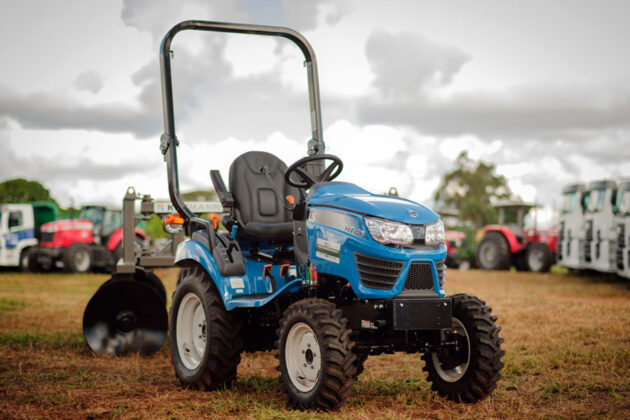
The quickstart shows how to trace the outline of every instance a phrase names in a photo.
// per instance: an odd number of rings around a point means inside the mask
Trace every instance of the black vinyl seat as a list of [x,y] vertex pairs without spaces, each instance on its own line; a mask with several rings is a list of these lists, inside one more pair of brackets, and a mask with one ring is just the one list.
[[265,174],[266,170],[282,200],[288,195],[299,197],[299,190],[286,184],[284,177],[287,167],[283,161],[270,153],[258,151],[252,151],[243,154],[235,159],[230,168],[229,175],[229,187],[234,200],[235,217],[242,228],[239,232],[240,236],[248,240],[263,241],[292,242],[293,221],[291,212],[284,208],[284,203],[280,202],[269,180]]

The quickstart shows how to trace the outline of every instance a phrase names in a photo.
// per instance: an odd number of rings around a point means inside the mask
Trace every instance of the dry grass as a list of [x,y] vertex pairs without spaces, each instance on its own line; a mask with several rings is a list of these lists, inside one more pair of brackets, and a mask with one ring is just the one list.
[[[275,367],[277,363],[272,353],[245,354],[239,369],[238,380],[233,390],[205,393],[183,390],[175,379],[167,346],[148,359],[135,356],[118,359],[93,356],[85,346],[81,332],[82,311],[90,296],[107,275],[40,275],[0,272],[0,417],[13,418],[266,418],[460,418],[572,418],[579,417],[630,418],[630,283],[607,278],[578,277],[561,274],[535,274],[452,270],[446,275],[449,292],[464,292],[478,295],[493,306],[503,330],[506,351],[504,377],[495,393],[485,401],[472,405],[455,404],[440,398],[431,392],[422,372],[422,363],[417,355],[400,354],[369,358],[365,371],[355,386],[355,394],[340,411],[333,413],[302,413],[287,409]],[[176,270],[158,271],[170,293],[174,286]]]

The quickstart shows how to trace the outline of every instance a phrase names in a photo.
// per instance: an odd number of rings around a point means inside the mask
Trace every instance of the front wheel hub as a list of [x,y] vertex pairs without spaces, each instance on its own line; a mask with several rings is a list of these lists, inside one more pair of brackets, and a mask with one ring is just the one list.
[[309,392],[315,387],[319,378],[321,369],[321,351],[315,334],[311,327],[305,323],[299,322],[292,326],[287,336],[285,347],[285,356],[288,374],[294,386],[301,392]]

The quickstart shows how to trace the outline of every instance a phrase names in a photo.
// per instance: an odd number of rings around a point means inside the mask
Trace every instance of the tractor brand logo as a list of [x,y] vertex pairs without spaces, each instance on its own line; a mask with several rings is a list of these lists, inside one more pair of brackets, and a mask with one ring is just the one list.
[[411,217],[415,217],[413,218],[417,217],[417,213],[415,211],[411,210],[409,210],[409,216]]

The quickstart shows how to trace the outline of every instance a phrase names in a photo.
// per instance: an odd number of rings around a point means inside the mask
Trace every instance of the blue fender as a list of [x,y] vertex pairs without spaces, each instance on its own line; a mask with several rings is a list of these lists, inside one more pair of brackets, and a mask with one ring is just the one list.
[[263,306],[271,301],[283,293],[292,293],[300,289],[301,283],[301,279],[296,279],[285,284],[275,292],[261,297],[252,298],[235,296],[233,284],[238,282],[241,288],[246,287],[252,283],[247,274],[243,276],[225,277],[221,275],[213,257],[204,245],[192,239],[187,239],[178,245],[175,257],[175,265],[181,265],[186,261],[194,261],[204,268],[213,281],[220,295],[226,310],[231,310],[235,308],[250,308]]

